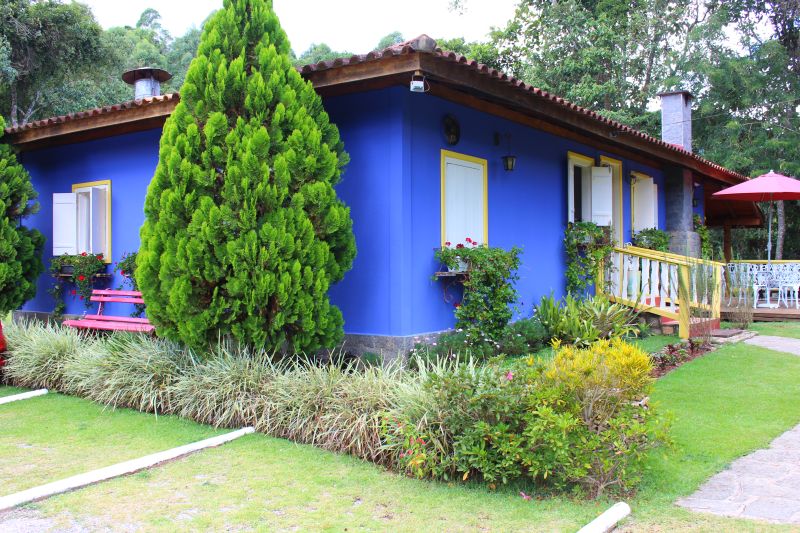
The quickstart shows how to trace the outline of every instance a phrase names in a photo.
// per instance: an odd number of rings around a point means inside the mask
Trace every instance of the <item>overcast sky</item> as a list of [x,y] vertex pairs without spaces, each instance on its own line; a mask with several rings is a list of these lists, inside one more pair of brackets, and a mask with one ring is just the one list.
[[[297,55],[307,49],[311,43],[326,43],[336,50],[343,50],[355,53],[365,53],[373,49],[382,36],[399,30],[407,40],[425,32],[435,38],[464,37],[468,40],[483,40],[492,26],[503,26],[513,16],[516,0],[467,0],[465,14],[449,11],[449,0],[413,0],[382,2],[370,0],[274,0],[274,7]],[[222,6],[222,0],[177,0],[165,1],[79,0],[90,6],[101,25],[105,28],[135,24],[144,8],[153,7],[162,15],[162,25],[174,36],[180,36],[192,25],[199,26],[209,13]]]

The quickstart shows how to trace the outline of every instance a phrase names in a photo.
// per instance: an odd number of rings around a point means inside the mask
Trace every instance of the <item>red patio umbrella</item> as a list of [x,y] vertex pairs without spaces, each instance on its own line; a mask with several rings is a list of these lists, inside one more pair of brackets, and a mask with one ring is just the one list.
[[771,218],[774,200],[800,200],[800,181],[771,171],[765,174],[715,193],[712,197],[723,199],[756,202],[770,201],[768,216],[768,261],[771,261]]

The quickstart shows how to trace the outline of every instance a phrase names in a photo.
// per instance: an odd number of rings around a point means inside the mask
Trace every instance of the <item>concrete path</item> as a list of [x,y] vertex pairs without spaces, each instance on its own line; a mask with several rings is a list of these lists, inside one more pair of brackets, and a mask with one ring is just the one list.
[[745,341],[745,343],[777,351],[789,353],[800,356],[800,339],[796,339],[776,336],[765,336],[759,335]]
[[[678,505],[697,511],[726,516],[757,519],[779,523],[800,524],[800,424],[774,440],[767,449],[760,450],[734,461],[728,469],[712,477],[691,496],[678,500]],[[756,336],[745,343],[800,356],[800,339],[766,336]]]

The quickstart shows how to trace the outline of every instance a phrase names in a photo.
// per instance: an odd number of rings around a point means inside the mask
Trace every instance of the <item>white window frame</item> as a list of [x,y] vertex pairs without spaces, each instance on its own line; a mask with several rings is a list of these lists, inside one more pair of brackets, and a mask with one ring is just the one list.
[[[103,253],[105,263],[111,263],[112,258],[111,205],[112,192],[111,180],[76,183],[71,186],[72,193],[54,193],[53,224],[54,231],[53,254],[66,253],[68,248],[74,255],[82,252]],[[56,204],[67,205],[72,204],[72,218],[68,220],[61,219],[60,216],[71,216],[62,209],[56,209]],[[68,239],[63,242],[55,242],[56,234]],[[95,217],[102,217],[100,225],[94,223]],[[64,226],[67,234],[74,234],[64,236]]]
[[[573,224],[576,220],[575,193],[576,182],[575,167],[580,167],[582,171],[581,182],[581,197],[582,201],[580,219],[584,221],[591,221],[602,227],[614,226],[616,205],[614,190],[614,169],[609,165],[596,166],[593,158],[570,151],[568,155],[567,190],[567,200],[568,222]],[[600,197],[595,187],[601,180],[607,180],[606,185],[608,189],[607,206],[599,206],[593,205],[595,199]],[[602,216],[603,220],[598,219]]]
[[[471,236],[472,239],[480,239],[479,244],[488,245],[489,241],[488,228],[488,160],[446,150],[441,150],[441,245],[444,246],[448,242],[447,229],[447,167],[448,163],[454,163],[465,166],[474,168],[482,172],[482,208],[475,214],[483,219],[479,225],[482,227],[482,235]],[[451,246],[456,246],[459,242],[451,242]]]
[[[659,224],[659,195],[658,186],[653,177],[644,173],[633,171],[631,174],[631,229],[632,233],[652,228],[658,228]],[[652,209],[653,217],[652,224],[646,223],[641,225],[637,224],[635,204],[636,206],[636,187],[637,181],[647,182],[652,188],[652,200],[653,204]]]

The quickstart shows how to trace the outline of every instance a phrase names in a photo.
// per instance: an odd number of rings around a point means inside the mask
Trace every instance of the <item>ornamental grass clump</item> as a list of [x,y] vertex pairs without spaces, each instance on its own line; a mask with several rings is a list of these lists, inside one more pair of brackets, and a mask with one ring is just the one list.
[[176,343],[147,336],[127,333],[115,333],[97,341],[95,346],[90,349],[80,350],[77,357],[66,367],[69,375],[67,382],[71,390],[80,391],[86,398],[114,407],[130,407],[140,411],[161,414],[172,412],[174,403],[170,388],[192,363],[192,355]]
[[271,354],[261,350],[253,351],[229,342],[220,342],[204,360],[193,359],[182,375],[170,388],[176,414],[218,427],[231,427],[254,426],[263,415],[270,410],[270,387],[281,368],[273,362]]
[[65,368],[71,360],[77,356],[81,349],[94,343],[90,338],[74,329],[66,328],[55,324],[32,321],[20,324],[9,322],[5,329],[8,345],[5,369],[6,379],[18,386],[32,388],[46,388],[56,390],[63,390],[65,385]]

